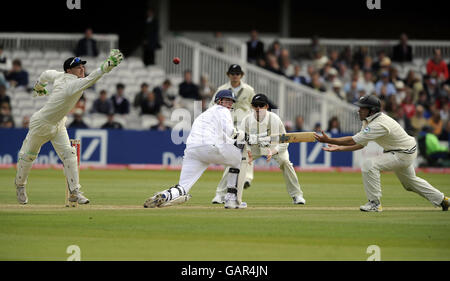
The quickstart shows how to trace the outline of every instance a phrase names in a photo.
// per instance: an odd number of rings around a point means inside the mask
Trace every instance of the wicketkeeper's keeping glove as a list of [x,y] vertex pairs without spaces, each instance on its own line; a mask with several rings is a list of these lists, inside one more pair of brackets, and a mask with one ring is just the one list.
[[37,81],[34,86],[33,89],[33,97],[40,96],[44,96],[48,94],[48,92],[46,88],[44,88],[48,85],[45,83],[41,83],[38,81]]
[[112,49],[110,52],[109,57],[102,63],[101,68],[102,72],[107,73],[108,73],[115,67],[120,64],[123,59],[123,54],[117,49]]

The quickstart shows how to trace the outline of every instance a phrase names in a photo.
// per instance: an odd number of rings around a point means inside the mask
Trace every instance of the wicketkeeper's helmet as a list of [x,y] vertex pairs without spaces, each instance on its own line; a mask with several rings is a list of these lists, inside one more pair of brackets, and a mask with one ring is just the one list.
[[236,100],[234,93],[230,90],[222,90],[218,92],[215,97],[214,102],[217,103],[223,98],[228,98],[233,100],[234,103]]

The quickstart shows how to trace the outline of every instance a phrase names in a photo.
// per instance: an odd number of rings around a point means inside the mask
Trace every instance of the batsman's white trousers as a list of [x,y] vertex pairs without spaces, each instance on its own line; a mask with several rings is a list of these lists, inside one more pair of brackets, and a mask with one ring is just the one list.
[[[197,181],[210,164],[216,164],[228,166],[239,169],[241,160],[241,150],[235,146],[230,144],[224,144],[219,146],[211,145],[205,145],[193,147],[188,147],[185,149],[179,183],[184,189],[188,193],[191,188]],[[229,185],[234,186],[236,185],[236,178],[234,178],[234,183],[228,183]]]
[[417,151],[412,154],[393,152],[384,153],[381,155],[364,161],[361,168],[364,186],[367,197],[370,200],[380,200],[382,194],[380,180],[380,171],[394,171],[402,185],[406,190],[415,192],[429,200],[434,206],[439,206],[444,197],[444,194],[432,186],[425,180],[416,176],[415,170],[413,165],[414,161],[417,156]]
[[57,154],[64,164],[64,172],[67,178],[70,190],[80,187],[79,182],[79,174],[75,150],[71,145],[65,125],[66,117],[56,125],[50,124],[38,119],[33,116],[30,121],[29,130],[19,152],[19,158],[17,166],[16,183],[21,186],[26,184],[29,172],[35,159],[39,153],[41,148],[46,142],[51,141],[52,144]]

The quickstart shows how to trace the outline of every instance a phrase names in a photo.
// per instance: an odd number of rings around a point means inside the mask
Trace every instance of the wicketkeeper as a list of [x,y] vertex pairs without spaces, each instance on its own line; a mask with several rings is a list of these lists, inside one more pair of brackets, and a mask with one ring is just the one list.
[[[109,72],[123,60],[123,55],[118,49],[113,49],[106,60],[95,70],[85,77],[85,61],[78,57],[73,57],[66,59],[63,65],[64,72],[53,70],[44,71],[40,76],[33,89],[34,93],[33,96],[42,96],[49,95],[49,99],[43,107],[32,115],[30,121],[29,130],[20,150],[18,160],[15,181],[17,198],[19,203],[26,204],[28,200],[25,187],[30,170],[34,161],[38,155],[43,144],[50,141],[59,157],[63,163],[64,171],[70,192],[69,201],[81,204],[86,204],[90,201],[80,192],[79,175],[77,160],[76,149],[71,146],[65,124],[67,119],[66,115],[70,112],[82,95],[84,90],[90,87],[100,79],[104,74]],[[47,83],[53,83],[53,90],[50,95],[46,89]]]

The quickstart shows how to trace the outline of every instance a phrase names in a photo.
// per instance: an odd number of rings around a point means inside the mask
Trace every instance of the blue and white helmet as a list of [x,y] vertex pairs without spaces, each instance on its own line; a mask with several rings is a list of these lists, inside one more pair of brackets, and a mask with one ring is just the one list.
[[218,92],[215,97],[214,102],[217,103],[223,98],[228,98],[233,100],[234,103],[236,100],[234,93],[230,90],[222,90]]

